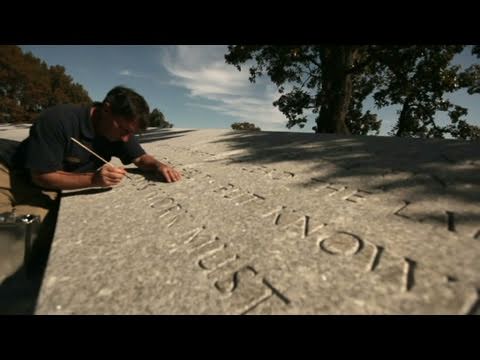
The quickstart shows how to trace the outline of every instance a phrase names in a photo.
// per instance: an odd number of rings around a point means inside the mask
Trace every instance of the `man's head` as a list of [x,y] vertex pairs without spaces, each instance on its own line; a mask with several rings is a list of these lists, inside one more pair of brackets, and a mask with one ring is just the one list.
[[143,97],[131,89],[121,86],[117,86],[108,92],[105,98],[98,109],[100,112],[99,117],[101,120],[98,125],[98,129],[101,134],[111,141],[122,141],[127,142],[131,136],[141,130],[146,129],[148,121],[149,111],[149,106]]

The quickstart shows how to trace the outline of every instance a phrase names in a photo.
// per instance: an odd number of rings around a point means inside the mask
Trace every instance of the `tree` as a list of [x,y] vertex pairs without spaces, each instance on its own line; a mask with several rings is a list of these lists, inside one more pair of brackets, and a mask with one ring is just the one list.
[[[225,56],[226,62],[235,66],[241,71],[240,65],[251,60],[255,62],[250,68],[250,81],[255,82],[256,77],[261,75],[265,72],[278,87],[281,94],[280,98],[273,103],[288,119],[287,128],[297,125],[302,129],[307,121],[307,115],[303,112],[310,111],[317,115],[315,121],[317,125],[313,128],[315,132],[340,133],[346,134],[350,133],[347,123],[347,116],[352,106],[358,108],[358,104],[351,104],[354,78],[359,67],[367,66],[363,59],[367,54],[363,46],[284,46],[232,45],[228,47],[229,52]],[[285,92],[286,84],[294,86],[289,92]],[[369,116],[370,124],[375,125],[373,118]]]
[[352,98],[350,102],[350,107],[345,119],[346,124],[349,129],[351,134],[360,135],[366,135],[372,132],[378,136],[382,120],[375,114],[373,114],[368,110],[365,114],[363,110],[363,103],[367,96],[373,91],[375,82],[373,77],[366,73],[353,77]]
[[18,46],[1,45],[0,50],[0,122],[32,122],[37,114],[47,107],[61,103],[91,103],[91,99],[81,85],[74,83],[72,78],[65,74],[65,68],[61,66],[53,66],[49,68],[46,63],[29,53],[24,54]]
[[[462,73],[459,75],[459,81],[462,87],[467,87],[467,93],[471,95],[476,94],[480,94],[480,64],[473,64]],[[469,124],[464,120],[459,120],[455,124],[450,126],[448,130],[452,135],[454,137],[470,140],[480,140],[480,127]],[[472,46],[472,54],[479,58],[480,58],[480,45]]]
[[256,131],[260,131],[262,130],[258,127],[257,127],[252,123],[246,122],[240,123],[236,122],[231,125],[231,128],[234,130],[241,130]]
[[[463,50],[465,46],[457,45],[438,45],[434,46],[411,46],[405,47],[393,46],[383,50],[381,61],[376,66],[377,79],[374,99],[378,107],[395,104],[402,105],[397,123],[389,134],[399,136],[432,137],[443,137],[447,133],[465,138],[469,125],[461,117],[467,114],[468,110],[449,101],[445,96],[461,88],[466,88],[472,85],[473,78],[460,70],[460,66],[451,65],[454,56]],[[451,121],[451,125],[441,126],[434,121],[439,110],[447,113]]]
[[166,128],[172,128],[174,124],[171,124],[166,120],[164,114],[156,108],[150,113],[149,118],[149,126],[151,127]]

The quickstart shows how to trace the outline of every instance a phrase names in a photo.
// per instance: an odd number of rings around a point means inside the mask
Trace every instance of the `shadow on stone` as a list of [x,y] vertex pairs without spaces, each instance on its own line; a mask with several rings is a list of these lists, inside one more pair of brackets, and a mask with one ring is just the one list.
[[144,132],[138,135],[137,136],[137,140],[141,143],[146,143],[173,138],[185,135],[188,133],[197,130],[174,130],[156,129],[152,129]]
[[146,180],[150,181],[166,183],[168,182],[162,177],[158,175],[157,175],[153,172],[143,170],[139,168],[128,168],[128,173],[139,175],[143,176]]
[[20,144],[20,142],[18,141],[7,139],[0,139],[0,162],[9,166],[11,165],[13,155],[16,149]]
[[[279,132],[270,132],[242,133],[231,131],[215,142],[228,144],[232,150],[248,150],[243,154],[231,159],[232,163],[246,163],[266,165],[287,161],[311,164],[311,173],[325,173],[321,177],[317,176],[315,181],[335,182],[368,176],[371,179],[377,179],[390,191],[394,189],[406,191],[419,198],[429,198],[447,195],[454,197],[472,205],[480,201],[480,193],[471,188],[480,184],[480,147],[477,142],[445,139],[425,139],[371,136],[348,136],[332,134],[318,134]],[[297,186],[312,186],[311,180]],[[330,164],[329,171],[325,171],[325,164]]]
[[63,198],[72,196],[83,195],[93,195],[110,191],[113,189],[110,187],[108,188],[107,188],[85,189],[76,191],[62,192],[61,197]]

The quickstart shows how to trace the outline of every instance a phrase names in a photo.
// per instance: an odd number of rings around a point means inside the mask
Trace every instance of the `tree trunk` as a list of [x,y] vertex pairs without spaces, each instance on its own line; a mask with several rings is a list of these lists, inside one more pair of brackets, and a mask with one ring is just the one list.
[[317,121],[316,133],[329,133],[348,134],[350,133],[345,121],[346,116],[348,112],[352,94],[352,76],[350,72],[359,51],[353,46],[336,46],[325,48],[321,54],[322,78],[322,92],[324,99]]
[[411,116],[411,98],[406,98],[399,116],[397,127],[398,127],[396,134],[398,137],[411,135],[411,134],[415,129],[415,125]]

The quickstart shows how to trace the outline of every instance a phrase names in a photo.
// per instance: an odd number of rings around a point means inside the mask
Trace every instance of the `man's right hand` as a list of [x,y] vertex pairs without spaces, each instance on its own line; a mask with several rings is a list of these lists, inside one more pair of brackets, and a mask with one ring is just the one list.
[[121,167],[116,167],[109,165],[104,165],[100,170],[95,173],[93,178],[92,185],[95,187],[109,187],[117,185],[122,181],[126,173],[125,169]]

